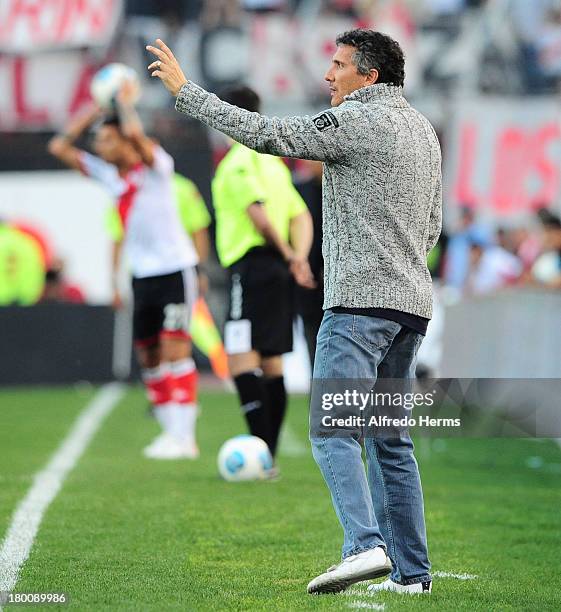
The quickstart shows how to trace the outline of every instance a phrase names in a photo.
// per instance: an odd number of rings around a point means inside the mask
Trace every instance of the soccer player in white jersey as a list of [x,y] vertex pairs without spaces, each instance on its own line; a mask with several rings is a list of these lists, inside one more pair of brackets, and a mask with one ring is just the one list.
[[101,111],[95,107],[69,124],[63,133],[52,138],[49,144],[49,152],[67,165],[100,182],[117,201],[117,207],[125,231],[124,248],[131,272],[134,301],[134,336],[135,346],[149,400],[155,407],[156,416],[164,431],[143,451],[147,457],[158,459],[197,458],[199,453],[195,438],[197,374],[191,355],[191,343],[188,331],[192,308],[196,298],[197,285],[195,269],[197,256],[191,241],[182,228],[172,190],[174,160],[164,149],[145,135],[139,118],[130,100],[129,89],[125,85],[117,97],[115,116],[105,118],[96,133],[93,148],[97,156],[73,146],[76,139],[87,129],[102,117]]

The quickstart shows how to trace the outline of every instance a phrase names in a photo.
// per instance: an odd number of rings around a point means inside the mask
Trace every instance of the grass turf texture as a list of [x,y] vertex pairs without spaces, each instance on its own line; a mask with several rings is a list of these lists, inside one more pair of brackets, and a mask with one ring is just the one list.
[[[478,580],[435,579],[433,596],[409,598],[392,594],[368,595],[362,586],[352,587],[350,595],[310,596],[305,593],[306,582],[338,559],[341,536],[327,491],[309,451],[301,457],[280,456],[281,481],[229,484],[218,479],[215,461],[222,441],[245,430],[233,395],[207,393],[202,396],[204,411],[198,427],[202,456],[198,462],[157,462],[144,459],[139,451],[157,432],[156,423],[144,416],[145,402],[140,388],[133,388],[110,415],[45,515],[33,549],[17,583],[16,592],[65,591],[71,596],[70,608],[85,610],[115,609],[122,610],[324,610],[385,604],[385,610],[561,610],[559,567],[561,543],[560,515],[561,451],[554,443],[513,440],[419,440],[418,453],[425,493],[430,551],[434,570],[479,575]],[[62,439],[79,410],[87,403],[91,393],[71,389],[0,393],[0,483],[0,522],[5,531],[11,513],[31,483],[31,474],[41,468]],[[289,426],[307,448],[307,406],[304,398],[291,398]]]
[[66,434],[75,418],[93,396],[96,390],[91,387],[82,385],[72,388],[62,388],[45,391],[40,389],[24,392],[15,390],[0,391],[0,539],[7,530],[16,505],[24,496],[32,484],[35,473],[43,468],[52,453]]

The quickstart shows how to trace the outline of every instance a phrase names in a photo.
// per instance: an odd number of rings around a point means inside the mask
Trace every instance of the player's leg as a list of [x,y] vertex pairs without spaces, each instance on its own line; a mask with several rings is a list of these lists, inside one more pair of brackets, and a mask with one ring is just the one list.
[[134,312],[133,317],[133,332],[135,351],[140,368],[148,399],[154,409],[155,416],[163,431],[169,431],[172,408],[172,383],[170,374],[166,365],[161,363],[161,354],[159,341],[160,319],[159,309],[153,305],[153,279],[133,279]]
[[145,345],[137,344],[135,350],[148,400],[153,408],[155,417],[163,431],[168,431],[170,424],[171,413],[172,391],[171,382],[169,372],[166,368],[160,365],[160,348],[159,344]]
[[293,327],[294,309],[293,280],[286,264],[280,256],[273,251],[266,251],[254,260],[253,279],[257,286],[252,299],[253,315],[252,339],[254,347],[258,350],[262,358],[260,365],[264,375],[263,380],[268,399],[268,410],[265,415],[268,421],[269,435],[268,443],[272,454],[276,453],[279,435],[285,415],[287,404],[287,397],[283,375],[282,355],[291,351],[293,344]]
[[187,449],[191,449],[192,458],[198,456],[198,448],[196,442],[196,421],[198,414],[197,396],[198,374],[191,352],[191,341],[186,333],[178,334],[171,334],[164,331],[161,335],[160,340],[162,359],[167,365],[172,383],[172,402],[170,426],[169,431],[179,443]]
[[[365,442],[368,465],[368,474],[373,503],[383,536],[388,545],[388,552],[393,562],[393,570],[389,580],[400,585],[416,585],[421,591],[430,589],[430,563],[428,557],[424,512],[423,495],[418,467],[414,454],[414,447],[408,432],[397,432],[393,436],[367,438]],[[421,335],[403,326],[379,366],[379,377],[389,379],[404,379],[405,385],[415,377],[416,354],[422,339]]]
[[256,298],[260,290],[259,280],[255,275],[254,263],[257,258],[247,255],[230,268],[230,299],[228,315],[224,330],[225,348],[228,358],[229,369],[237,391],[241,409],[251,434],[256,436],[268,443],[270,438],[268,416],[268,398],[262,378],[261,357],[256,344],[256,324],[259,314]]
[[269,405],[269,415],[270,437],[269,445],[273,458],[277,450],[279,437],[287,407],[287,395],[284,381],[282,355],[275,355],[273,356],[263,356],[261,362],[261,366],[264,376],[263,381],[268,395]]
[[[228,354],[229,369],[238,394],[241,409],[251,435],[257,436],[269,444],[270,432],[268,417],[268,397],[263,378],[263,374],[260,367],[261,357],[255,350],[242,353],[232,353]],[[228,353],[228,343],[225,349]],[[227,326],[233,323],[228,321]]]
[[195,271],[191,267],[181,272],[168,277],[162,291],[162,320],[160,334],[161,357],[162,363],[166,363],[171,376],[173,405],[172,410],[171,432],[191,457],[199,456],[196,442],[196,422],[198,410],[197,401],[198,373],[192,355],[192,345],[189,331],[192,312],[197,293]]

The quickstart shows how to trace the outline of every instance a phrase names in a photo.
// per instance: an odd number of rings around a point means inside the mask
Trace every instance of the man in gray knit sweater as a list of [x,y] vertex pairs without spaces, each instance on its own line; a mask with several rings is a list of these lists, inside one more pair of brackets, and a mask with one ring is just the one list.
[[[269,118],[234,107],[187,80],[169,48],[161,41],[147,48],[158,58],[149,68],[176,98],[176,109],[202,121],[260,153],[323,161],[323,235],[325,312],[318,336],[313,380],[349,379],[374,381],[378,378],[414,378],[416,355],[432,312],[431,278],[426,263],[427,254],[435,244],[441,230],[441,155],[438,141],[430,122],[407,103],[402,94],[405,61],[399,44],[386,35],[369,30],[354,30],[337,37],[337,50],[325,78],[329,82],[333,106],[314,117]],[[369,588],[409,593],[431,592],[431,582],[420,477],[409,435],[364,437],[368,473],[362,460],[360,438],[365,434],[358,429],[345,436],[311,436],[313,453],[331,492],[334,507],[345,534],[341,562],[310,582],[308,593],[339,592],[354,583],[391,574],[389,579]],[[296,269],[307,262],[290,262]]]

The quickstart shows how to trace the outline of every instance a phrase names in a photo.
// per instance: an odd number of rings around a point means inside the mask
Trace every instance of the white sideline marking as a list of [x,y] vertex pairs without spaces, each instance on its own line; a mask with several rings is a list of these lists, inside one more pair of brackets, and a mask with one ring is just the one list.
[[340,593],[340,595],[344,596],[353,597],[373,597],[378,595],[378,591],[368,591],[365,584],[363,588],[357,587],[352,587]]
[[102,423],[124,394],[125,387],[119,383],[111,383],[103,386],[77,418],[71,429],[46,466],[35,475],[33,484],[24,498],[17,507],[0,549],[0,591],[12,591],[18,580],[20,569],[28,558],[44,514],[58,493],[69,472],[73,469]]
[[[467,580],[478,579],[477,575],[465,573],[456,573],[441,571],[434,572],[431,572],[433,577],[442,578],[451,578],[461,580]],[[356,600],[347,604],[347,607],[357,609],[364,609],[385,610],[385,604],[378,604],[365,601]],[[360,589],[360,587],[354,587],[343,592],[342,595],[354,597],[372,597],[378,594],[376,591],[372,592]]]
[[288,423],[284,423],[281,433],[279,451],[280,454],[291,457],[298,457],[306,455],[309,451],[307,447],[298,437]]
[[442,571],[435,571],[437,572],[432,572],[432,576],[440,578],[452,578],[460,580],[471,580],[476,579],[479,577],[476,575],[465,573],[454,573]]
[[366,585],[359,586],[357,585],[341,593],[341,595],[359,598],[364,597],[366,600],[355,599],[355,600],[347,603],[347,608],[360,609],[383,610],[385,609],[385,604],[381,603],[375,603],[367,600],[371,598],[377,596],[378,592],[371,592],[366,589]]
[[385,610],[385,604],[379,604],[367,602],[357,601],[347,604],[347,607],[355,609],[362,609],[381,610]]

